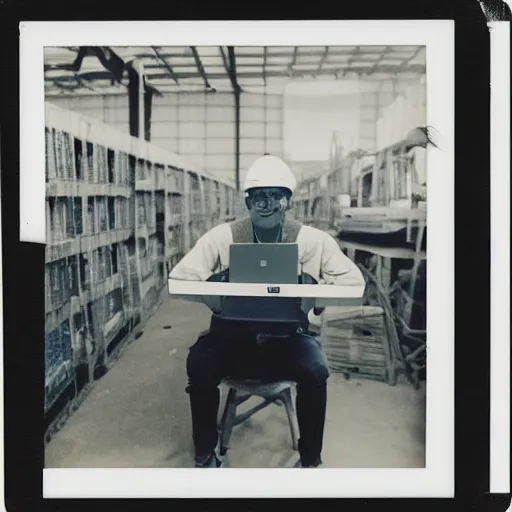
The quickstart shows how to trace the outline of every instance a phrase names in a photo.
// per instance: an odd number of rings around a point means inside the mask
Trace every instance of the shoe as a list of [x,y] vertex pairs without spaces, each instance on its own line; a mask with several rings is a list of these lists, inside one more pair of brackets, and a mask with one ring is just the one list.
[[323,464],[321,460],[318,460],[316,464],[305,466],[302,463],[300,459],[295,463],[294,468],[317,468],[322,466]]
[[223,466],[223,461],[218,457],[216,452],[214,451],[205,457],[195,457],[195,467],[202,468],[219,468]]

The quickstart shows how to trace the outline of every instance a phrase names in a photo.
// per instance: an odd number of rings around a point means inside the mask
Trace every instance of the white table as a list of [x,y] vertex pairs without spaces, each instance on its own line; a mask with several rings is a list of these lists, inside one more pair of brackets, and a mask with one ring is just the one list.
[[228,296],[277,297],[295,297],[314,300],[314,307],[341,306],[361,306],[365,285],[342,286],[319,284],[276,284],[254,283],[231,283],[196,281],[189,281],[169,279],[168,284],[169,293],[174,296],[186,299],[199,298],[206,296],[224,297]]

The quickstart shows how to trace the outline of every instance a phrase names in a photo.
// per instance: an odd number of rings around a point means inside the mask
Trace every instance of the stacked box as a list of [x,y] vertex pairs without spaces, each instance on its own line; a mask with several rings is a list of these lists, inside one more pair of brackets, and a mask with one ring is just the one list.
[[384,312],[382,308],[371,306],[364,306],[356,308],[329,308],[323,313],[321,335],[320,337],[330,369],[333,373],[340,373],[386,381],[388,376],[389,354],[387,331],[384,320]]
[[[89,383],[99,369],[107,367],[117,347],[130,338],[130,334],[151,315],[162,291],[166,290],[168,273],[190,247],[191,227],[195,230],[194,237],[202,235],[207,226],[204,220],[214,218],[218,213],[217,204],[213,200],[204,201],[200,195],[202,189],[213,190],[218,186],[229,192],[230,185],[206,175],[177,155],[168,153],[146,141],[137,139],[101,123],[47,103],[45,125],[46,167],[46,220],[47,224],[45,322],[45,412],[49,411],[66,391],[78,392]],[[231,209],[218,220],[228,220]]]

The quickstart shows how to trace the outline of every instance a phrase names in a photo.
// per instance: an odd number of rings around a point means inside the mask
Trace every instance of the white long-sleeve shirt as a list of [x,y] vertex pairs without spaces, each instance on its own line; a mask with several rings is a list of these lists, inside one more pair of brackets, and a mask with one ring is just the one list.
[[[298,244],[299,262],[298,273],[306,273],[312,276],[318,283],[348,286],[353,285],[364,285],[364,278],[358,267],[343,253],[334,238],[325,232],[310,226],[300,225],[295,242]],[[200,237],[195,245],[180,261],[171,271],[169,275],[170,279],[184,280],[205,281],[213,274],[229,269],[229,247],[234,242],[232,227],[232,223],[223,223],[213,228]]]

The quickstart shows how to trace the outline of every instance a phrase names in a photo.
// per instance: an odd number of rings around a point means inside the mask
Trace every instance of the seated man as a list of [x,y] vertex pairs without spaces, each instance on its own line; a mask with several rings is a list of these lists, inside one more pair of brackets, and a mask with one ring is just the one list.
[[[191,348],[187,359],[188,387],[192,419],[192,435],[195,448],[195,462],[197,467],[220,467],[221,463],[215,450],[218,440],[216,419],[219,405],[219,384],[224,377],[241,378],[262,377],[295,381],[297,385],[297,412],[300,435],[299,444],[300,458],[295,467],[317,467],[321,462],[321,456],[326,409],[328,368],[320,345],[314,337],[299,331],[264,341],[253,331],[229,328],[213,314],[209,332],[201,336]],[[246,205],[249,212],[249,217],[216,226],[201,237],[193,248],[171,271],[169,279],[210,281],[214,274],[225,275],[229,267],[229,248],[232,243],[298,243],[299,261],[303,273],[310,276],[317,282],[336,285],[364,285],[364,278],[355,264],[345,256],[334,239],[322,231],[285,217],[285,213],[291,206],[291,197],[297,183],[289,167],[279,158],[266,155],[257,160],[248,171],[244,187]]]

